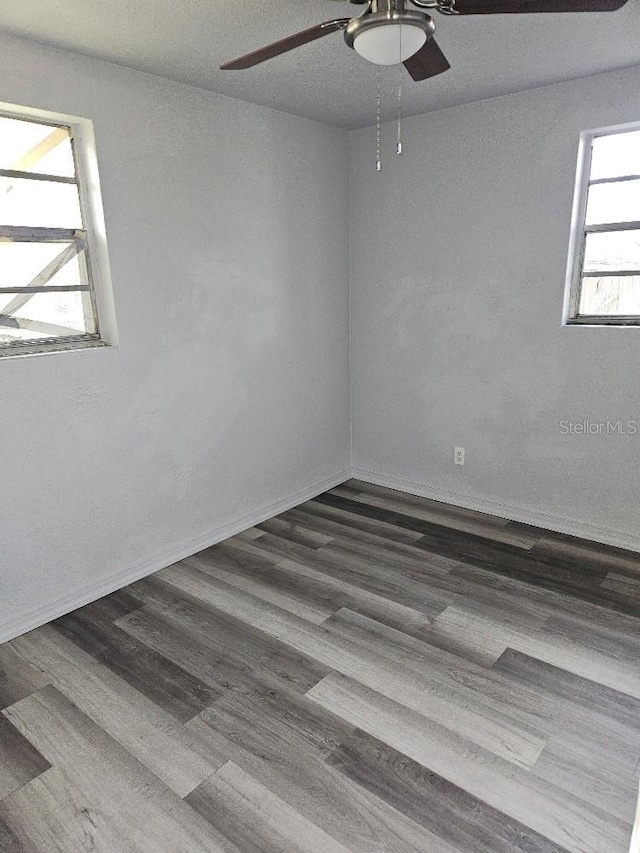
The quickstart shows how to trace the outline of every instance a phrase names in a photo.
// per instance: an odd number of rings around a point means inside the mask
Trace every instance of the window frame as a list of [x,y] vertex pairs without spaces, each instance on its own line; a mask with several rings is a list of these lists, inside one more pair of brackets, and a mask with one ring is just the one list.
[[586,225],[586,215],[589,189],[592,183],[598,184],[629,179],[630,175],[611,179],[600,179],[590,180],[593,141],[598,137],[607,136],[636,131],[640,131],[640,122],[624,124],[584,131],[580,135],[579,148],[571,226],[563,318],[563,325],[570,326],[634,327],[640,325],[640,313],[636,315],[587,315],[579,313],[583,274],[584,258],[587,234],[615,231],[640,229],[640,222],[624,222]]
[[72,229],[0,226],[6,231],[32,233],[59,232],[59,236],[69,240],[83,240],[85,257],[81,265],[83,286],[87,286],[97,332],[78,335],[59,336],[28,341],[21,340],[0,344],[0,359],[117,346],[118,342],[106,233],[97,161],[93,122],[88,119],[39,109],[0,102],[0,116],[68,129],[75,163],[75,181],[78,191],[82,225],[80,229]]

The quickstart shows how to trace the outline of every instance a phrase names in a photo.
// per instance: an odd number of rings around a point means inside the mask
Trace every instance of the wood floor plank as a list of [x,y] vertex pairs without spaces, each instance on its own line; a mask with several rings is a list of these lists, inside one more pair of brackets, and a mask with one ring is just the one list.
[[259,530],[273,534],[305,546],[313,548],[328,544],[332,541],[333,537],[315,530],[307,525],[285,519],[281,517],[277,517],[257,525]]
[[[332,491],[318,496],[314,501],[340,510],[351,515],[362,516],[380,523],[389,524],[416,533],[422,533],[422,538],[417,542],[422,542],[427,537],[435,543],[457,543],[477,546],[479,549],[483,547],[496,548],[498,544],[496,540],[489,542],[483,536],[458,529],[454,531],[451,527],[448,531],[444,525],[428,521],[415,515],[399,511],[382,499],[378,502],[386,506],[379,505],[376,498],[373,502],[368,502],[364,496],[357,501],[354,495],[346,496],[336,494]],[[516,555],[521,552],[522,548],[512,543],[500,543],[504,552]]]
[[29,695],[49,683],[50,679],[46,674],[31,665],[20,656],[12,645],[7,643],[0,645],[0,710]]
[[506,650],[507,646],[506,637],[480,634],[473,629],[459,624],[451,624],[447,618],[447,609],[434,618],[427,637],[423,637],[431,644],[456,654],[481,665],[492,666]]
[[306,818],[232,762],[227,763],[187,796],[186,801],[239,847],[245,853],[327,853],[349,853],[348,849]]
[[219,694],[209,686],[141,642],[123,632],[113,623],[94,618],[89,614],[78,611],[51,622],[52,626],[64,636],[177,719],[184,722],[215,700]]
[[[198,558],[205,560],[209,559],[217,565],[230,571],[234,571],[239,568],[258,569],[268,566],[269,558],[256,550],[240,551],[231,547],[232,539],[226,540],[198,552]],[[250,541],[255,544],[257,538],[262,537],[255,537]]]
[[[4,821],[0,814],[0,850],[7,851],[7,853],[37,853],[37,848],[34,843],[30,843],[23,841],[7,822]],[[48,849],[54,849],[50,845]]]
[[266,534],[254,543],[254,548],[268,556],[279,558],[283,557],[309,563],[318,568],[330,567],[333,561],[325,558],[327,554],[334,556],[343,552],[346,559],[352,558],[354,563],[359,556],[374,565],[383,565],[390,569],[396,566],[409,572],[416,571],[425,576],[446,576],[452,568],[458,565],[455,561],[426,553],[424,549],[417,547],[412,544],[389,542],[384,546],[377,542],[353,538],[348,535],[338,535],[328,544],[311,549],[270,533]]
[[219,646],[218,637],[205,634],[178,613],[160,606],[148,605],[141,610],[122,619],[119,623],[122,629],[154,648],[224,694],[253,694],[261,690],[287,690],[295,693],[298,686],[292,685],[274,668],[257,665],[250,659],[241,660],[238,656],[231,657]]
[[633,660],[640,657],[640,630],[634,631],[629,631],[627,625],[622,628],[602,623],[598,623],[593,620],[589,623],[572,615],[552,616],[546,623],[547,629],[568,640],[583,645],[587,645],[595,651],[605,656],[615,659],[626,659]]
[[535,549],[536,553],[542,555],[548,555],[556,559],[561,559],[564,563],[593,568],[597,571],[615,572],[619,575],[633,579],[640,580],[640,555],[634,552],[564,535],[558,535],[551,537],[544,535],[537,543]]
[[[517,705],[518,694],[512,682],[501,676],[496,679],[497,670],[486,667],[431,642],[431,632],[425,631],[422,637],[412,637],[359,613],[343,608],[324,623],[323,627],[333,635],[373,651],[394,662],[423,674],[428,673],[430,679],[445,678],[459,680],[461,685],[472,688],[475,682],[479,690],[491,695],[494,699],[501,696],[504,703],[513,706]],[[532,704],[535,694],[525,689],[521,698],[523,705]],[[537,714],[534,718],[539,723],[543,718]]]
[[352,737],[335,750],[327,760],[330,765],[337,768],[355,782],[386,801],[403,813],[460,849],[484,853],[564,853],[565,849],[496,809],[396,750],[358,729]]
[[[365,562],[369,565],[386,569],[390,576],[398,574],[413,581],[423,582],[426,578],[441,577],[446,577],[453,566],[458,565],[448,560],[444,562],[438,559],[432,559],[425,551],[407,546],[400,552],[395,545],[383,551],[378,545],[351,540],[349,536],[339,536],[326,546],[321,546],[317,553],[342,560],[348,565],[351,558],[355,558]],[[427,593],[423,586],[422,594]]]
[[195,730],[206,724],[216,748],[228,751],[231,760],[257,781],[299,813],[354,853],[461,853],[443,839],[434,835],[327,764],[322,754],[315,750],[308,751],[306,738],[294,733],[283,738],[283,733],[273,729],[268,718],[258,708],[220,701],[186,725]]
[[619,574],[610,571],[602,582],[601,586],[605,589],[610,589],[636,600],[640,599],[640,579]]
[[[452,697],[460,698],[460,691],[454,693],[446,687],[434,688],[433,680],[381,655],[336,636],[325,628],[304,621],[265,602],[260,607],[253,603],[246,594],[209,578],[208,594],[215,598],[218,607],[239,618],[244,618],[266,634],[285,643],[300,653],[314,658],[330,669],[335,669],[385,693],[396,698],[406,706],[454,728],[474,741],[523,766],[532,766],[542,750],[545,740],[543,735],[526,722],[494,709],[492,715],[486,715],[466,703],[452,704]],[[165,580],[187,589],[199,584],[195,570],[173,567],[162,573]]]
[[[309,549],[273,535],[267,533],[254,544],[259,550],[282,559],[288,559],[333,576],[404,606],[412,608],[431,616],[436,615],[452,602],[448,596],[441,596],[433,589],[427,589],[422,579],[416,580],[405,571],[390,571],[389,563],[382,559],[378,560],[368,555],[357,555],[333,546],[324,546],[317,549]],[[439,567],[434,567],[429,573],[443,574]],[[430,570],[425,559],[424,571]]]
[[[181,563],[136,586],[136,594],[163,614],[164,618],[171,619],[172,614],[177,617],[175,624],[178,629],[187,628],[203,644],[226,659],[232,667],[265,677],[270,673],[286,682],[289,688],[303,693],[328,673],[328,668],[311,656],[300,654],[276,638],[267,636],[251,624],[251,619],[260,619],[264,606],[256,597]],[[238,601],[238,596],[243,601],[242,608],[234,613],[221,605],[224,600]]]
[[410,583],[409,594],[429,603],[431,607],[431,642],[446,649],[459,649],[480,662],[491,664],[504,650],[506,644],[499,638],[480,637],[473,631],[466,631],[458,624],[451,629],[445,617],[450,604],[469,606],[495,621],[516,625],[541,625],[549,618],[549,614],[522,602],[522,596],[478,588],[473,584],[462,585],[457,577],[452,577],[453,570],[448,569],[445,573],[434,572],[432,560],[400,560],[389,554],[384,562],[379,560],[373,547],[359,543],[348,543],[338,536],[329,548],[321,548],[318,553],[333,560],[332,571],[336,566],[351,565],[351,556],[367,565],[371,573],[378,573],[392,581],[400,574],[403,578],[402,585],[406,588]]
[[274,604],[308,621],[319,624],[331,615],[334,609],[326,606],[311,596],[301,594],[299,590],[276,583],[271,564],[261,570],[239,568],[231,571],[217,565],[214,555],[209,554],[205,560],[196,555],[186,559],[182,562],[216,578]]
[[[251,543],[233,539],[208,548],[184,561],[206,573],[215,574],[227,583],[238,586],[249,592],[257,591],[259,597],[265,597],[274,603],[311,621],[321,622],[331,613],[317,602],[303,601],[294,591],[283,589],[279,590],[271,586],[260,585],[259,581],[260,573],[269,569],[274,564],[271,555],[264,553],[258,546],[256,540]],[[320,543],[316,542],[313,547],[318,547]]]
[[303,696],[284,690],[258,687],[254,692],[242,694],[238,693],[224,697],[202,712],[198,717],[210,726],[232,738],[234,737],[234,727],[242,728],[250,722],[262,737],[263,749],[269,743],[273,744],[273,750],[286,747],[324,760],[341,742],[352,734],[353,727]]
[[606,626],[630,635],[637,634],[640,623],[637,616],[622,613],[600,605],[596,602],[589,602],[577,597],[519,580],[468,564],[459,563],[449,573],[447,581],[464,591],[464,597],[473,603],[489,604],[493,595],[503,611],[503,621],[511,622],[511,612],[521,613],[523,608],[540,617],[540,623],[553,616],[573,616],[587,623]]
[[352,514],[338,507],[318,501],[317,498],[299,505],[296,509],[297,510],[347,525],[355,530],[382,536],[391,541],[409,544],[413,544],[422,538],[422,533],[406,529],[392,523],[384,522],[379,519],[371,520],[363,515],[352,519]]
[[102,598],[88,604],[74,611],[75,615],[83,617],[90,621],[108,622],[112,622],[136,610],[141,606],[139,601],[129,592],[125,589],[120,589]]
[[[49,673],[53,684],[96,724],[103,729],[180,796],[184,796],[217,769],[227,758],[210,751],[208,744],[197,742],[178,721],[51,627],[45,626],[11,642],[25,658]],[[14,706],[4,712],[9,713]]]
[[[593,738],[586,739],[581,734],[563,732],[562,736],[553,735],[548,741],[535,767],[536,777],[570,792],[596,808],[602,809],[630,825],[633,820],[638,779],[635,772],[640,756],[640,740],[629,741],[622,752],[620,744],[610,742],[606,730],[601,732],[601,739]],[[593,767],[598,766],[598,773],[594,774]]]
[[[496,730],[503,729],[504,748],[491,750],[523,766],[534,766],[546,743],[551,726],[551,711],[538,703],[536,694],[527,688],[522,689],[497,673],[430,644],[405,635],[351,611],[341,610],[325,623],[326,630],[350,644],[368,651],[371,655],[362,655],[362,659],[374,661],[379,656],[400,672],[409,669],[413,674],[414,685],[425,684],[432,702],[434,697],[443,697],[450,709],[449,716],[436,714],[427,700],[421,706],[410,697],[407,706],[482,745],[487,745],[491,737],[497,737]],[[511,754],[505,732],[517,733],[529,743],[528,761],[523,754]],[[368,680],[358,679],[403,704],[408,693],[404,691],[393,693]],[[469,715],[469,725],[465,725],[463,712]]]
[[640,671],[635,662],[620,655],[614,655],[600,651],[588,642],[583,642],[546,625],[538,628],[514,628],[501,624],[460,607],[452,606],[441,615],[452,627],[459,624],[465,631],[473,630],[491,640],[503,640],[509,647],[580,676],[634,697],[640,700]]
[[476,535],[493,541],[506,543],[527,550],[531,549],[539,540],[539,535],[521,533],[508,527],[506,521],[502,524],[495,524],[495,517],[489,516],[488,520],[462,516],[451,511],[434,510],[423,500],[408,500],[399,493],[384,494],[362,493],[349,487],[341,486],[331,490],[329,494],[400,513],[444,527]]
[[[360,542],[378,547],[381,552],[420,555],[420,550],[415,548],[413,544],[421,539],[421,535],[417,533],[407,540],[395,538],[391,539],[386,537],[384,525],[380,525],[376,522],[368,523],[363,528],[351,526],[348,514],[333,515],[325,513],[332,508],[310,502],[282,513],[278,518],[302,525],[322,533],[332,540],[338,537],[346,538],[354,542]],[[447,558],[440,558],[436,557],[437,564],[446,570],[458,563]]]
[[[385,523],[378,519],[369,519],[365,516],[341,511],[339,516],[323,514],[334,509],[330,505],[318,502],[311,502],[283,513],[281,518],[298,521],[332,536],[332,541],[338,539],[342,542],[369,547],[369,552],[375,547],[379,555],[391,558],[405,558],[409,563],[427,564],[435,570],[440,570],[444,575],[453,567],[457,566],[458,562],[447,557],[435,554],[428,555],[423,548],[418,546],[424,536],[420,532],[404,531],[414,535],[410,542],[387,537]],[[365,522],[362,527],[353,525],[354,519],[357,524]],[[332,545],[333,541],[326,544]]]
[[263,531],[259,530],[255,527],[251,527],[243,531],[238,534],[236,534],[234,538],[249,542],[252,541],[262,535]]
[[[424,585],[423,598],[436,593],[438,603],[432,608],[433,620],[420,618],[415,622],[415,611],[405,609],[403,605],[395,605],[396,612],[386,614],[392,603],[381,595],[362,601],[364,595],[373,596],[354,584],[349,584],[330,574],[324,563],[320,564],[321,571],[273,554],[278,570],[287,569],[289,577],[279,582],[300,586],[312,596],[324,597],[320,589],[311,585],[317,580],[323,585],[329,583],[348,593],[348,598],[336,597],[330,601],[334,608],[347,607],[410,634],[423,638],[425,628],[430,627],[430,642],[448,650],[460,652],[481,663],[490,664],[505,650],[506,644],[500,640],[490,641],[485,636],[480,643],[474,631],[465,632],[457,625],[451,630],[446,621],[439,621],[437,612],[445,600],[455,603],[472,603],[499,621],[540,625],[551,615],[568,611],[555,594],[540,589],[541,596],[531,601],[527,585],[472,568],[445,558],[433,572],[433,555],[429,555],[428,563],[419,571],[414,567],[411,572],[413,579],[420,579]],[[386,570],[390,577],[398,570],[394,552],[381,550],[376,540],[384,541],[381,537],[367,533],[362,541],[358,530],[354,542],[363,541],[387,557]],[[342,541],[349,533],[349,527],[331,522],[337,541]],[[240,544],[229,541],[236,547],[249,548],[245,543]],[[294,510],[287,515],[303,515]],[[394,550],[398,543],[388,543]],[[589,606],[577,601],[584,608]],[[415,556],[415,548],[409,551]]]
[[606,569],[599,569],[597,563],[580,565],[566,564],[559,558],[552,554],[528,551],[506,543],[492,542],[474,534],[456,531],[454,536],[440,526],[390,510],[326,493],[317,497],[316,501],[344,511],[356,517],[360,516],[423,533],[422,538],[415,543],[416,547],[445,556],[556,591],[573,595],[631,615],[640,615],[640,608],[636,602],[631,602],[624,596],[612,590],[604,590],[600,585],[606,573]]
[[552,665],[522,652],[508,648],[494,665],[494,669],[503,673],[514,683],[522,684],[534,690],[541,696],[552,696],[569,702],[573,708],[595,714],[603,727],[615,722],[634,731],[640,731],[640,699],[575,674],[561,667]]
[[[421,677],[428,676],[431,689],[449,696],[452,707],[466,707],[477,715],[477,726],[482,726],[485,719],[502,720],[504,715],[527,730],[544,734],[543,749],[533,767],[539,776],[553,780],[546,770],[547,765],[552,766],[555,753],[549,746],[549,740],[565,745],[558,756],[563,765],[557,776],[558,783],[571,774],[571,754],[577,782],[566,781],[568,790],[575,790],[581,779],[599,767],[602,785],[594,784],[591,789],[600,789],[609,799],[612,814],[628,816],[629,780],[633,781],[635,767],[640,758],[640,716],[636,721],[636,728],[617,723],[611,715],[595,714],[576,701],[566,702],[552,692],[540,692],[537,685],[523,684],[496,665],[491,672],[469,660],[433,647],[427,642],[416,640],[354,613],[342,610],[324,624],[327,629],[352,642],[361,644],[381,654],[393,664],[413,670]],[[597,806],[605,801],[592,798]],[[543,758],[543,770],[537,771]],[[501,674],[499,680],[492,677],[497,673]],[[595,689],[607,690],[594,684]]]
[[[261,569],[258,576],[276,589],[288,589],[305,601],[315,602],[323,606],[327,617],[342,607],[348,607],[411,634],[421,631],[432,624],[432,620],[425,614],[341,580],[333,576],[285,558],[275,557],[273,564],[266,569]],[[252,547],[242,543],[243,548]]]
[[[441,626],[439,618],[449,605],[456,604],[479,609],[492,619],[510,624],[541,625],[549,618],[549,611],[532,605],[522,593],[522,588],[512,589],[505,585],[498,590],[495,586],[490,588],[467,577],[466,582],[462,585],[459,575],[465,566],[447,559],[447,568],[434,566],[433,555],[424,551],[417,560],[401,562],[391,555],[385,555],[386,559],[379,563],[371,546],[354,543],[344,546],[342,538],[338,537],[329,549],[321,548],[319,554],[330,555],[337,564],[342,563],[342,552],[359,557],[370,566],[378,566],[389,578],[393,578],[399,573],[412,581],[411,593],[432,603],[433,626],[437,633],[447,636],[445,626]],[[473,647],[472,643],[460,633],[456,637],[465,644]]]
[[640,606],[637,600],[629,600],[628,596],[602,587],[603,573],[580,566],[565,564],[561,560],[535,553],[535,549],[517,554],[505,552],[510,546],[504,545],[485,546],[478,542],[470,541],[448,541],[442,537],[429,534],[415,544],[430,552],[435,551],[472,566],[482,568],[494,573],[571,598],[637,618],[640,614]]
[[[508,520],[494,515],[431,499],[356,479],[352,479],[338,487],[364,495],[376,495],[417,508],[427,509],[448,517],[465,519],[497,527],[506,527],[512,523]],[[537,528],[532,528],[529,533],[540,535],[544,532]]]
[[20,733],[7,717],[6,712],[4,716],[0,713],[0,800],[27,783],[48,769],[50,765],[29,740]]
[[79,790],[61,770],[53,767],[33,781],[0,802],[0,849],[5,853],[83,853],[89,850],[101,853],[138,853],[145,848],[136,844],[127,826],[120,820],[114,820],[98,795],[88,796]]
[[574,853],[627,853],[631,826],[597,809],[565,791],[540,780],[529,772],[473,745],[468,741],[351,679],[336,673],[328,676],[309,692],[308,696],[329,710],[483,801]]
[[225,839],[120,745],[51,685],[18,702],[5,712],[15,724],[57,769],[61,769],[73,786],[93,802],[97,802],[102,813],[108,815],[110,822],[125,827],[137,850],[155,853],[159,850],[179,850],[238,853],[237,848]]

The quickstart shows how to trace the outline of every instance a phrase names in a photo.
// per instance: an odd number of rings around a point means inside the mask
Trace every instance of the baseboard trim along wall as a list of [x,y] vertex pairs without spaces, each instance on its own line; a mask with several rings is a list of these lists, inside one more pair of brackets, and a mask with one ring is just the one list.
[[181,542],[170,548],[139,561],[124,569],[7,621],[0,625],[0,644],[29,631],[166,567],[302,503],[348,480],[352,474],[347,468],[330,476],[314,482],[307,487],[282,497],[200,536]]
[[0,643],[5,642],[181,560],[310,499],[352,478],[468,509],[491,514],[507,519],[629,550],[640,552],[640,535],[599,526],[541,511],[532,510],[477,496],[440,488],[424,483],[360,468],[342,470],[330,476],[314,482],[305,488],[282,497],[200,536],[192,538],[137,562],[124,569],[0,624]]
[[640,552],[640,535],[600,526],[542,511],[534,510],[452,490],[444,489],[427,484],[363,469],[353,468],[352,478],[377,485],[384,486],[410,494],[427,498],[468,509],[486,513],[510,520],[624,549]]

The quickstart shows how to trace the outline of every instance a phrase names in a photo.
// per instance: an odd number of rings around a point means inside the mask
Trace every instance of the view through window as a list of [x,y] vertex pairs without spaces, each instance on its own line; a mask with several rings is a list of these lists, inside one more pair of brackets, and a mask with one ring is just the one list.
[[587,138],[580,214],[582,231],[575,257],[569,322],[599,323],[620,325],[640,323],[640,129],[593,134]]
[[0,355],[91,345],[100,342],[95,300],[72,135],[70,127],[0,115]]

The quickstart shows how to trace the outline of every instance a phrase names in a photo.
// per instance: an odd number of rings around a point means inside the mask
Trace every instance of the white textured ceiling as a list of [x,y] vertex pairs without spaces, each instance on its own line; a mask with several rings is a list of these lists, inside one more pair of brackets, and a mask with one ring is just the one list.
[[[348,48],[338,32],[249,70],[221,72],[217,67],[223,62],[322,21],[361,13],[362,7],[326,0],[100,0],[30,0],[25,2],[0,1],[0,28],[5,32],[96,57],[235,97],[350,129],[372,124],[375,112],[375,68]],[[404,89],[405,114],[410,115],[640,63],[640,0],[632,0],[615,13],[588,14],[445,17],[436,14],[437,40],[453,67],[449,72],[417,84],[407,77]],[[385,118],[393,117],[397,69],[383,71]]]

